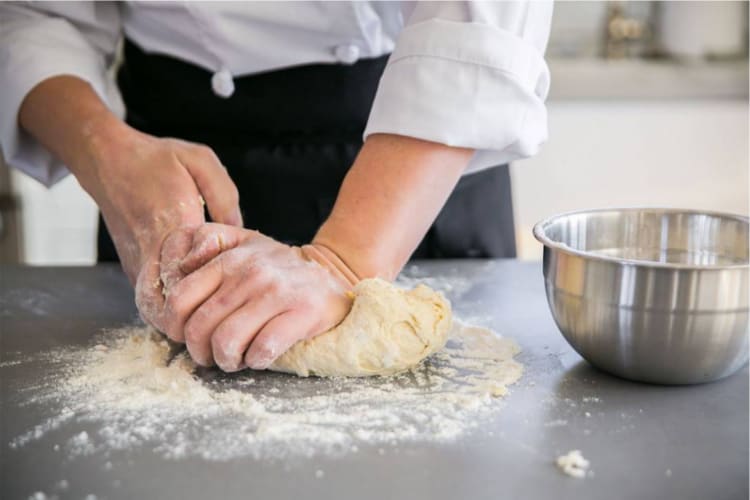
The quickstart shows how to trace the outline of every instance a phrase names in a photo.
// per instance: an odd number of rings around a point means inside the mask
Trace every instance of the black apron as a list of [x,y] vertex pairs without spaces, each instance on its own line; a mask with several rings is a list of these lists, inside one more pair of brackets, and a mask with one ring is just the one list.
[[[342,181],[362,145],[362,136],[380,77],[387,62],[387,56],[360,60],[353,65],[319,64],[300,66],[237,78],[233,95],[229,98],[218,97],[211,91],[211,72],[174,58],[146,53],[126,40],[123,63],[118,74],[118,82],[127,111],[126,120],[134,128],[154,136],[173,137],[204,144],[212,148],[228,170],[240,193],[240,203],[245,225],[288,244],[301,245],[309,242],[331,211]],[[414,254],[415,258],[516,257],[509,171],[506,165],[463,176]],[[114,246],[101,218],[98,241],[98,261],[118,260]]]

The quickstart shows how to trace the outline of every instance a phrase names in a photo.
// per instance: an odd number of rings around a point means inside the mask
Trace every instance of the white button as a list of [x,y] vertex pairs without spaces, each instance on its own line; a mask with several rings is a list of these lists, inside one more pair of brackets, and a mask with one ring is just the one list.
[[213,91],[218,96],[225,98],[231,97],[234,92],[235,88],[232,75],[227,69],[221,69],[221,70],[213,74],[211,81]]
[[353,64],[359,59],[360,51],[359,47],[355,45],[351,44],[338,45],[340,46],[335,47],[334,53],[337,59],[341,62],[345,64]]

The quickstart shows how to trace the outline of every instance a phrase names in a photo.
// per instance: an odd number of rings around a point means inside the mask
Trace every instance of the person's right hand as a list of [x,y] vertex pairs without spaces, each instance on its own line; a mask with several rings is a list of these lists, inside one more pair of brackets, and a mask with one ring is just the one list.
[[286,245],[258,232],[220,224],[206,224],[193,231],[179,230],[172,232],[163,244],[161,256],[162,278],[166,293],[162,301],[161,315],[155,315],[161,330],[173,341],[185,343],[193,361],[203,366],[218,365],[223,371],[234,372],[245,368],[266,369],[279,356],[300,340],[311,338],[337,325],[349,311],[352,301],[349,290],[360,280],[340,257],[327,248],[314,242],[300,247]]
[[123,124],[116,135],[107,134],[109,140],[95,145],[93,159],[98,163],[90,170],[97,173],[96,178],[86,186],[97,202],[114,242],[124,270],[136,288],[136,303],[143,319],[161,329],[153,310],[162,291],[160,275],[160,257],[162,242],[173,229],[199,227],[204,221],[204,201],[213,220],[242,227],[237,189],[213,151],[208,147],[175,139],[157,138],[137,131]]

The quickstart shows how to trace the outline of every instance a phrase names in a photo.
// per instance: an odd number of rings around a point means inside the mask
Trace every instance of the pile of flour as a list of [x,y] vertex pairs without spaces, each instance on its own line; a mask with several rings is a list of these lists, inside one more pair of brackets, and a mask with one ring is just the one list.
[[174,357],[174,348],[161,335],[146,327],[133,327],[99,333],[91,348],[52,353],[46,357],[60,372],[44,381],[27,403],[57,408],[57,415],[12,439],[11,447],[21,447],[55,429],[62,429],[74,422],[91,422],[96,431],[71,435],[60,445],[71,457],[123,449],[148,448],[165,457],[176,459],[195,456],[208,460],[224,460],[248,456],[265,459],[357,452],[360,445],[392,445],[417,441],[444,442],[454,440],[473,429],[499,407],[496,397],[506,395],[507,387],[519,379],[524,367],[512,358],[520,351],[516,343],[488,330],[455,321],[447,346],[412,370],[391,377],[347,378],[304,378],[278,373],[245,371],[232,375],[196,366],[183,350]]

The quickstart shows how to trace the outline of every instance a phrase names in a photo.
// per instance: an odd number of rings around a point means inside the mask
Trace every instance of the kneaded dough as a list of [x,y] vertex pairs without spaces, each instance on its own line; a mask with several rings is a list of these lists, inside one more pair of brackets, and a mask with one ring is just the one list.
[[350,312],[338,326],[309,340],[300,341],[273,363],[270,369],[299,375],[305,377],[312,374],[320,376],[349,376],[353,377],[394,374],[410,368],[445,345],[452,321],[450,303],[440,293],[420,284],[412,290],[403,290],[381,279],[365,279],[353,288],[354,300]]

